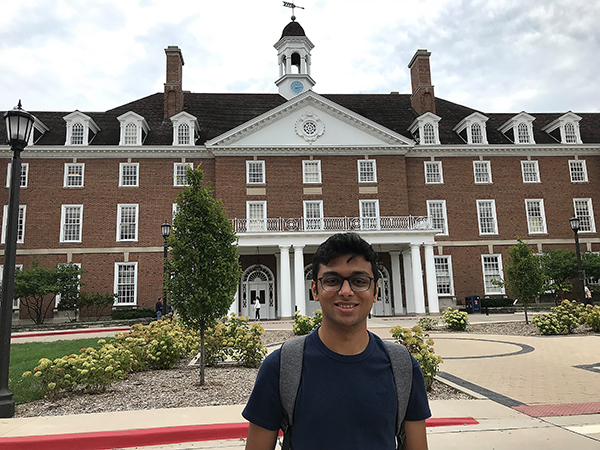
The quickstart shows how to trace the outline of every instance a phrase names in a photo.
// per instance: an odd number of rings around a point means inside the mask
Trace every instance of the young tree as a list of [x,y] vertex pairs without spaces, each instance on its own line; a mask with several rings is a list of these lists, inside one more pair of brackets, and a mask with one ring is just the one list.
[[204,367],[205,363],[204,340],[204,333],[216,320],[226,315],[235,295],[241,274],[237,244],[237,238],[230,222],[227,218],[220,201],[214,198],[211,190],[202,185],[203,173],[200,169],[188,169],[187,174],[188,187],[177,196],[178,211],[174,219],[172,235],[166,240],[171,249],[168,267],[164,282],[170,297],[170,302],[185,325],[201,332],[201,377],[200,384],[204,384]]
[[562,301],[565,292],[570,292],[572,288],[571,280],[578,277],[576,252],[562,249],[555,249],[547,252],[541,257],[542,265],[542,270],[546,278],[546,290],[551,289],[555,294],[555,301],[557,305]]
[[542,271],[539,257],[536,256],[528,245],[520,239],[518,239],[518,244],[509,248],[509,257],[504,267],[506,279],[500,282],[522,302],[524,306],[526,323],[528,324],[528,315],[527,308],[529,303],[534,301],[545,290],[545,277]]
[[34,261],[31,268],[16,271],[15,280],[14,297],[19,298],[35,324],[42,324],[49,310],[54,307],[57,295],[60,294],[62,299],[70,300],[79,297],[80,276],[84,271],[74,264],[58,264],[51,268],[41,267],[38,261]]

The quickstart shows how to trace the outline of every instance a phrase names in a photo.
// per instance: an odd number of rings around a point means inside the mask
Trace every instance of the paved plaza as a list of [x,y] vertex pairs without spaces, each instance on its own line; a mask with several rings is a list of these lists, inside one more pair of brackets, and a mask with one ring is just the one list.
[[[433,417],[428,426],[429,449],[449,450],[466,448],[505,450],[522,449],[600,449],[600,335],[546,336],[513,336],[464,333],[432,332],[436,352],[444,358],[439,379],[472,394],[474,400],[435,400],[431,402]],[[96,449],[119,448],[158,449],[244,449],[245,422],[240,415],[243,405],[91,414],[74,416],[7,419],[0,419],[0,449]],[[369,319],[369,329],[384,338],[390,338],[389,330],[398,325],[409,327],[416,323],[416,318]],[[471,322],[524,320],[522,315],[506,315],[498,316],[470,315]],[[263,321],[265,329],[291,329],[290,321]],[[30,337],[14,337],[13,343],[34,338]],[[57,339],[51,335],[35,339]],[[103,334],[100,329],[94,336]]]

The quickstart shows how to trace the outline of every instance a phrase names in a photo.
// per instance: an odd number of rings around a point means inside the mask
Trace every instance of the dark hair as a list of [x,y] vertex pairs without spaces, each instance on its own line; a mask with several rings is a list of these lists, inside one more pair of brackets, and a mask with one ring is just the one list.
[[363,256],[371,265],[374,279],[377,283],[379,276],[378,267],[377,269],[378,254],[371,245],[356,233],[338,233],[330,237],[319,246],[313,257],[312,277],[315,282],[317,281],[320,266],[328,264],[331,260],[343,255],[350,254],[354,256]]

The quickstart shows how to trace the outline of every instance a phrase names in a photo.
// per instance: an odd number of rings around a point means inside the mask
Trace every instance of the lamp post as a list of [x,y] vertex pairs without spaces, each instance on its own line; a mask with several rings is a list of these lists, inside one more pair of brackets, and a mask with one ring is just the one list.
[[578,233],[580,228],[580,220],[577,216],[570,219],[570,224],[572,229],[574,233],[576,249],[577,260],[578,270],[578,279],[579,299],[582,304],[586,304],[587,300],[585,296],[584,283],[584,274],[581,257],[580,250]]
[[165,279],[167,267],[167,259],[168,255],[167,250],[167,238],[170,236],[171,226],[166,220],[165,223],[161,225],[161,231],[164,241],[164,250],[163,273],[163,292],[162,313],[162,317],[166,316],[167,312],[167,292],[165,284]]
[[18,226],[18,216],[21,173],[21,153],[27,145],[33,126],[34,120],[33,116],[21,108],[21,101],[19,100],[18,106],[4,114],[7,133],[7,142],[14,153],[11,164],[11,177],[10,181],[6,236],[4,254],[2,288],[0,314],[0,418],[13,418],[15,407],[12,392],[8,389],[9,373],[11,332],[16,256],[16,249]]

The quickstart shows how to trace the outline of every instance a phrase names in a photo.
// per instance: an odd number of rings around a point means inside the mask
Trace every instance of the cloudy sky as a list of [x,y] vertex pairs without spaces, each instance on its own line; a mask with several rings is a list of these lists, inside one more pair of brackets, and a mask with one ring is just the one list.
[[[317,93],[410,93],[410,81],[407,65],[417,48],[431,50],[432,79],[437,96],[486,112],[587,112],[600,111],[600,1],[580,0],[296,0],[305,10],[296,9],[297,20],[313,43],[312,72]],[[179,45],[185,59],[183,89],[195,92],[276,92],[277,64],[274,43],[280,38],[282,29],[290,20],[291,10],[282,6],[282,0],[32,0],[1,2],[0,27],[0,111],[13,107],[20,97],[26,110],[102,111],[163,90],[165,78],[165,47]]]

